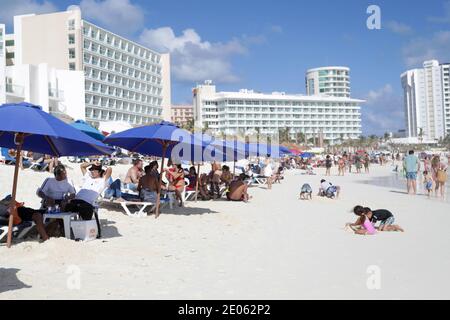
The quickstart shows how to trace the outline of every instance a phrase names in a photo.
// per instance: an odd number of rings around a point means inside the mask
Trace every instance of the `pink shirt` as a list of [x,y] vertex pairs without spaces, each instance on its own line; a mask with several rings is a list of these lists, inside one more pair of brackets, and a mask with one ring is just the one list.
[[368,218],[366,218],[363,224],[363,226],[367,231],[369,235],[372,235],[376,233],[376,230],[373,225]]

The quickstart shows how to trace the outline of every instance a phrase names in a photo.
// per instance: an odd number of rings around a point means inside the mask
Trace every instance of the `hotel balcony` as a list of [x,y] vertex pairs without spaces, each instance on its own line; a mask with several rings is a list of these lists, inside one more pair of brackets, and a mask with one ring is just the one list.
[[50,86],[48,91],[49,99],[53,100],[62,101],[64,100],[64,91],[55,89],[56,88],[50,88]]
[[19,103],[25,101],[25,87],[23,86],[16,85],[10,84],[6,84],[5,88],[6,94],[7,102],[14,103]]
[[7,95],[12,95],[20,98],[24,98],[24,86],[15,85],[11,84],[6,84],[6,87],[5,87]]

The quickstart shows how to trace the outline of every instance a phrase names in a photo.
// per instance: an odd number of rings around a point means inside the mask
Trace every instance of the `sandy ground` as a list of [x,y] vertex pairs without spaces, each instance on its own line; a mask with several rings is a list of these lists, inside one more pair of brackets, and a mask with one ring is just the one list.
[[[340,200],[332,200],[314,197],[312,201],[299,201],[298,196],[301,185],[307,181],[317,190],[321,176],[306,176],[295,170],[287,172],[285,180],[270,190],[260,187],[251,187],[252,202],[246,204],[223,201],[189,202],[186,208],[167,209],[160,217],[131,218],[118,211],[100,210],[104,239],[87,242],[77,242],[64,239],[52,239],[44,244],[29,240],[16,244],[10,249],[0,244],[0,299],[280,299],[450,299],[450,263],[449,202],[404,194],[404,190],[367,184],[363,181],[391,175],[391,167],[372,166],[370,176],[351,174],[344,177],[332,176],[330,180],[343,188]],[[397,221],[406,231],[405,233],[381,233],[374,236],[357,236],[343,229],[344,224],[355,220],[350,210],[356,204],[389,209],[394,213]],[[26,170],[20,173],[18,198],[29,206],[36,207],[39,203],[34,191],[49,173],[36,173]],[[13,167],[0,166],[0,196],[10,192]],[[68,172],[76,184],[80,180],[79,168]],[[115,166],[114,177],[124,173],[127,167]]]

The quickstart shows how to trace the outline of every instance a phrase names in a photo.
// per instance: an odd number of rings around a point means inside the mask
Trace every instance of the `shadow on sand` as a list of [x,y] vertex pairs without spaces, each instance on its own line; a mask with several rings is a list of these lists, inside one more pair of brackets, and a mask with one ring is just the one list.
[[27,285],[21,281],[17,278],[17,273],[21,270],[19,269],[14,269],[0,268],[0,293],[27,288],[31,288],[31,286]]
[[207,208],[203,208],[183,207],[179,207],[175,206],[171,209],[167,207],[163,209],[161,214],[164,215],[168,214],[171,215],[182,215],[186,216],[197,215],[211,214],[218,213],[218,212]]
[[115,222],[105,219],[100,219],[101,229],[101,239],[109,239],[118,237],[122,237],[117,228],[117,227],[114,226]]

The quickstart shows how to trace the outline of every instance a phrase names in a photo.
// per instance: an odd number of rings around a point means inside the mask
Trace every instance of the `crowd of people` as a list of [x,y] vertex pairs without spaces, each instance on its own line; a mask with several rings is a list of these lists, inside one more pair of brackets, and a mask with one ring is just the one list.
[[[444,158],[437,154],[430,156],[426,156],[423,160],[423,170],[422,172],[424,188],[430,198],[434,192],[436,197],[445,197],[445,186],[448,176],[447,172],[448,168],[448,163],[445,163]],[[408,194],[417,194],[417,180],[422,168],[420,159],[415,155],[414,150],[410,150],[403,160],[403,171],[407,181],[407,190]]]
[[[33,221],[42,240],[48,240],[48,236],[42,216],[51,208],[57,207],[60,211],[78,213],[82,220],[91,220],[96,209],[96,202],[101,194],[106,199],[120,201],[133,201],[151,203],[156,203],[159,195],[173,194],[180,207],[184,205],[185,193],[198,190],[198,199],[202,200],[221,199],[225,194],[226,200],[248,202],[251,198],[248,192],[249,184],[264,181],[269,191],[274,183],[282,183],[285,170],[300,169],[315,175],[313,168],[325,167],[325,176],[331,176],[333,166],[338,168],[338,176],[342,176],[347,172],[351,172],[354,166],[356,173],[361,173],[363,167],[368,174],[370,163],[378,162],[382,166],[388,161],[383,154],[375,158],[367,153],[351,153],[344,152],[315,159],[289,156],[275,162],[270,156],[253,159],[245,167],[238,167],[238,172],[232,172],[229,166],[212,161],[209,173],[198,173],[195,166],[176,164],[169,159],[166,169],[160,171],[157,160],[149,161],[149,165],[144,165],[144,159],[135,158],[123,179],[112,179],[112,168],[105,166],[98,160],[81,163],[82,184],[78,190],[69,182],[66,169],[56,158],[39,154],[28,153],[21,159],[23,163],[28,156],[33,162],[42,163],[55,176],[46,179],[36,193],[41,199],[41,207],[37,209],[28,208],[21,203],[15,203],[20,221]],[[398,153],[390,159],[393,163],[401,161],[406,179],[408,193],[416,194],[418,174],[422,174],[424,187],[428,195],[444,196],[448,165],[439,155],[427,156],[423,158],[423,172],[420,160],[411,149],[403,158]],[[353,211],[358,217],[357,222],[345,225],[359,234],[374,234],[376,230],[383,231],[404,231],[394,223],[393,214],[385,209],[375,210],[357,205]],[[325,179],[320,179],[317,196],[333,199],[338,199],[342,188]],[[306,182],[301,188],[299,199],[312,200],[313,188]],[[0,212],[10,210],[11,196],[0,201]],[[376,222],[381,222],[379,227],[375,227]],[[10,152],[11,157],[16,155]]]

